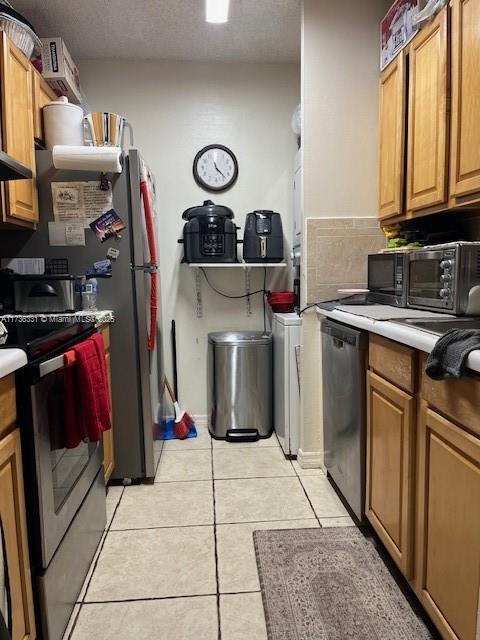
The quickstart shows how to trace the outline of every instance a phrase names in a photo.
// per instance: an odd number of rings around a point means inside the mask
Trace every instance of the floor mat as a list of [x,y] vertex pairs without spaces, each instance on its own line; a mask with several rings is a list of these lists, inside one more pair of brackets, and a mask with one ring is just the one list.
[[429,640],[433,638],[423,622],[416,614],[379,556],[372,542],[365,538],[357,528],[346,528],[254,531],[254,539],[269,640]]

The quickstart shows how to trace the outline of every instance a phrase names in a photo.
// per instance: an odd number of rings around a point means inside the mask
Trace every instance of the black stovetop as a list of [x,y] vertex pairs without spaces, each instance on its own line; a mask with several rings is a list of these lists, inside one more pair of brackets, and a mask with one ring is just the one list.
[[7,340],[1,347],[5,348],[18,347],[25,351],[29,361],[35,360],[43,356],[52,354],[58,350],[66,347],[79,340],[83,334],[91,333],[95,326],[92,322],[82,322],[74,318],[63,317],[57,321],[26,315],[21,317],[9,318],[0,318],[7,329],[8,333]]

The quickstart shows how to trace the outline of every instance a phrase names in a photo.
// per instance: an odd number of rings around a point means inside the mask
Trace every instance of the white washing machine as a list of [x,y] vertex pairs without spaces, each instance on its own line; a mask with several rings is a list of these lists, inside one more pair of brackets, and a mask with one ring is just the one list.
[[272,323],[274,362],[274,427],[280,443],[284,452],[287,456],[297,456],[299,446],[300,430],[300,359],[301,329],[302,319],[295,313],[280,314],[274,313]]

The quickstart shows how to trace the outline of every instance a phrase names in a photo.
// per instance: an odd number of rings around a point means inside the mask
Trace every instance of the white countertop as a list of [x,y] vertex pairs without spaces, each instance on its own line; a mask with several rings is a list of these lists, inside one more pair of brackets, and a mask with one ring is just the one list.
[[25,353],[22,349],[16,348],[8,348],[4,349],[0,349],[0,379],[19,369],[27,364],[27,358]]
[[[329,311],[317,308],[317,314],[363,330],[368,331],[420,350],[430,354],[439,337],[433,334],[411,326],[403,325],[393,321],[382,321],[369,318],[338,310]],[[472,370],[480,372],[480,350],[476,350],[471,352],[467,360],[467,366]]]

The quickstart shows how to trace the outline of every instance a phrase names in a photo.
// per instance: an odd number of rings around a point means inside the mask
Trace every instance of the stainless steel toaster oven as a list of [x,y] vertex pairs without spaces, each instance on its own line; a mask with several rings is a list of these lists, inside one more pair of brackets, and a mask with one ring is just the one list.
[[412,308],[429,310],[457,315],[480,315],[480,242],[455,242],[446,244],[432,246],[413,251],[408,254],[408,263],[407,306]]

